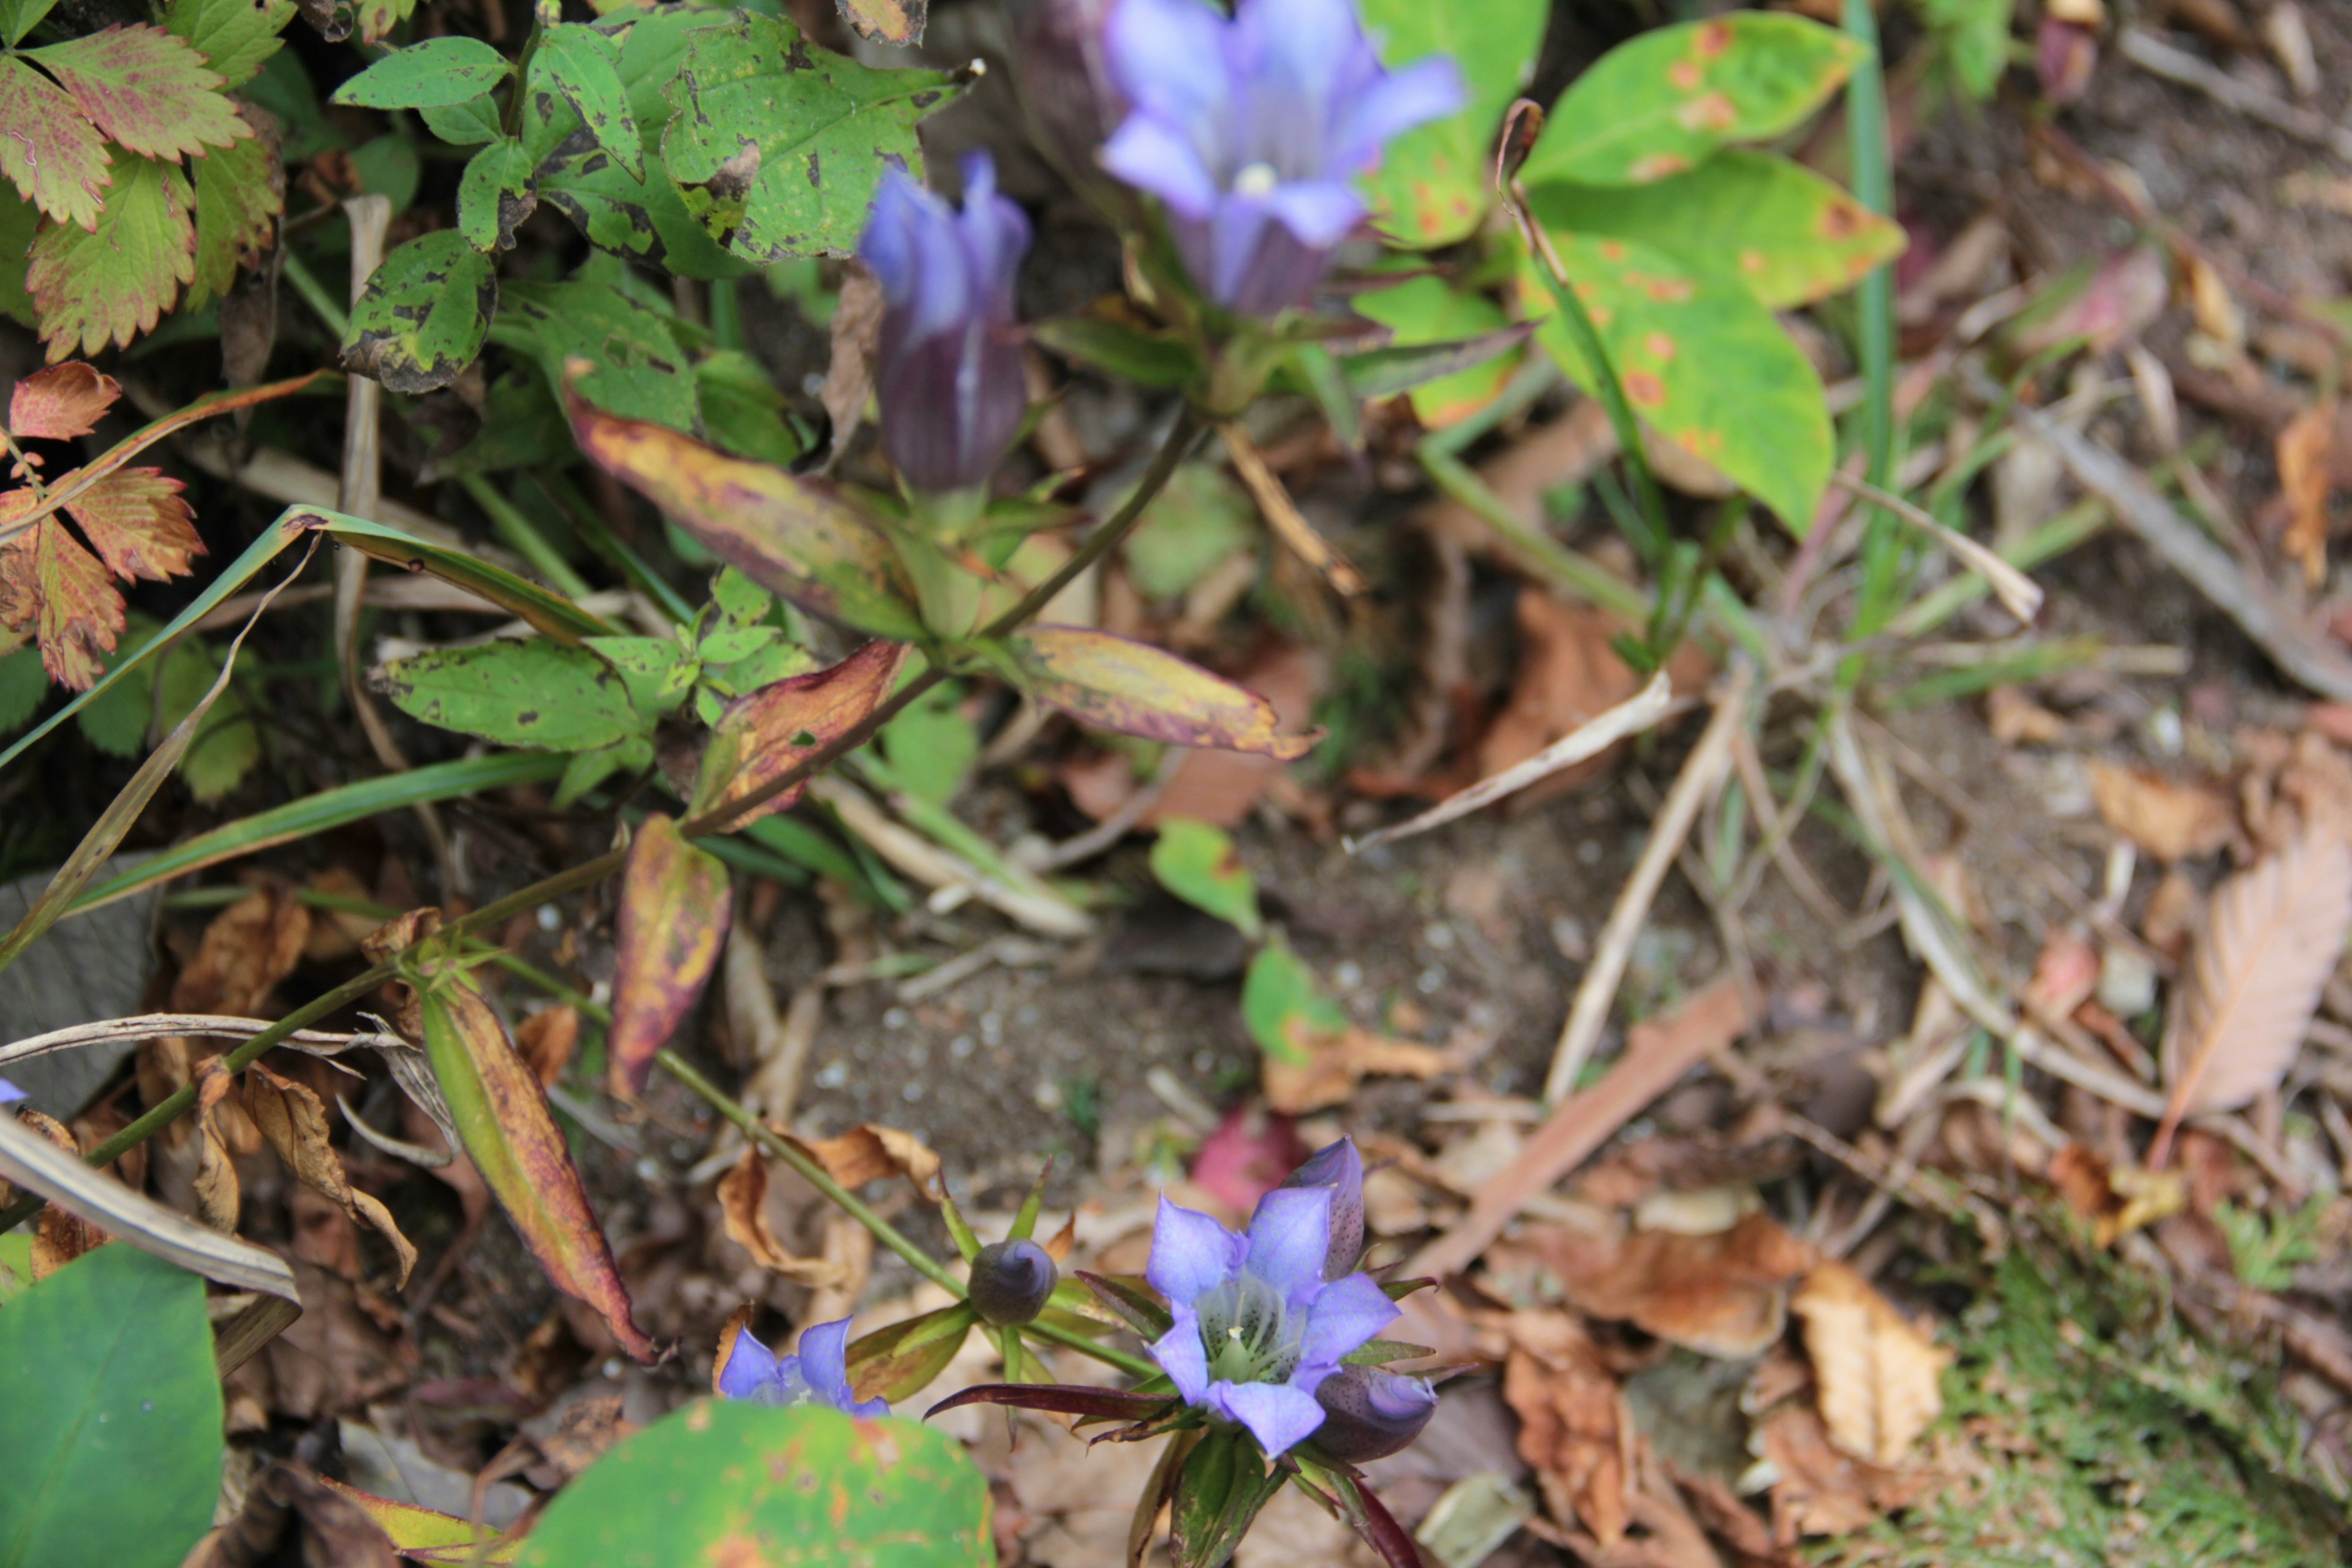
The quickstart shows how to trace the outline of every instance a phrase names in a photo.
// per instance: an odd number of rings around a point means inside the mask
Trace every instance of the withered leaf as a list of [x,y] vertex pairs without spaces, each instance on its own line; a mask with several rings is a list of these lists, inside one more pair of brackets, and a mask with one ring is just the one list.
[[681,837],[673,819],[657,812],[645,819],[630,846],[618,912],[617,952],[609,1039],[611,1088],[616,1096],[634,1100],[644,1089],[656,1056],[698,1001],[716,967],[731,919],[731,887],[726,868],[714,856]]
[[2094,801],[2102,818],[2147,854],[2167,863],[2210,855],[2227,846],[2237,833],[2236,813],[2230,797],[2216,785],[2172,778],[2149,771],[2095,761],[2089,765],[2089,776]]
[[341,1159],[330,1142],[330,1126],[322,1102],[313,1091],[256,1063],[246,1068],[243,1100],[247,1111],[291,1173],[306,1186],[334,1201],[356,1223],[364,1224],[381,1234],[393,1247],[397,1259],[398,1286],[404,1287],[417,1257],[416,1249],[399,1228],[389,1210],[373,1195],[352,1187]]
[[1563,1313],[1522,1311],[1513,1314],[1507,1330],[1513,1343],[1505,1366],[1503,1397],[1521,1420],[1517,1451],[1536,1471],[1548,1510],[1560,1525],[1582,1529],[1607,1549],[1623,1538],[1630,1519],[1627,1491],[1631,1472],[1632,1424],[1616,1380],[1607,1372],[1584,1331]]
[[719,1182],[717,1188],[726,1235],[751,1253],[755,1262],[798,1284],[817,1288],[838,1286],[845,1277],[845,1268],[830,1259],[801,1258],[786,1248],[775,1236],[766,1211],[768,1183],[764,1159],[757,1149],[747,1149],[738,1162]]
[[1594,1317],[1628,1321],[1654,1336],[1703,1353],[1735,1360],[1757,1354],[1779,1337],[1784,1325],[1789,1287],[1814,1260],[1813,1249],[1764,1213],[1748,1213],[1727,1229],[1707,1236],[1662,1230],[1638,1231],[1622,1237],[1555,1226],[1528,1232],[1528,1242],[1561,1282],[1572,1305]]
[[1901,1464],[1916,1437],[1941,1412],[1940,1377],[1954,1352],[1935,1343],[1851,1268],[1831,1259],[1815,1264],[1789,1304],[1801,1321],[1806,1345],[1815,1367],[1821,1414],[1831,1440],[1845,1454],[1889,1468]]

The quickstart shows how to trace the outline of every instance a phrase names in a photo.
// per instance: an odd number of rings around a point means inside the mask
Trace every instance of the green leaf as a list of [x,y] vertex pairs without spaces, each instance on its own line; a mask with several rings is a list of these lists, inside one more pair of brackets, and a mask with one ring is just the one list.
[[[283,210],[284,174],[273,123],[268,132],[194,161],[195,245],[193,273],[180,308],[186,311],[228,292],[242,258],[265,250],[274,237],[276,219]],[[268,116],[258,106],[242,105],[239,111],[249,118]]]
[[95,1249],[9,1301],[0,1318],[0,1564],[14,1568],[86,1563],[117,1568],[175,1568],[210,1525],[221,1479],[223,1403],[201,1279],[125,1243],[116,1242]]
[[252,79],[281,46],[280,34],[298,9],[292,0],[169,0],[163,10],[163,27],[194,48],[223,79],[223,90],[236,89]]
[[2009,61],[2014,0],[1915,0],[1915,7],[1935,33],[1954,75],[1969,96],[1981,100],[1992,95]]
[[937,1379],[955,1357],[979,1318],[969,1303],[960,1301],[865,1334],[846,1346],[846,1372],[854,1393],[860,1400],[878,1397],[896,1403],[912,1398]]
[[483,93],[457,104],[427,107],[419,111],[421,119],[436,138],[454,145],[475,145],[498,141],[503,133],[500,112],[494,98]]
[[1323,994],[1314,975],[1277,931],[1255,955],[1245,976],[1241,1004],[1245,1026],[1263,1050],[1278,1060],[1297,1065],[1307,1061],[1307,1044],[1315,1038],[1344,1031],[1350,1022],[1342,1007]]
[[811,1404],[781,1408],[736,1401],[697,1400],[622,1441],[554,1498],[528,1537],[519,1561],[526,1568],[656,1568],[740,1559],[791,1563],[807,1568],[993,1568],[987,1483],[958,1441],[931,1428],[898,1419],[861,1420]]
[[[511,249],[516,227],[535,209],[530,161],[519,140],[506,138],[489,144],[469,161],[461,178],[456,204],[458,229],[478,250]],[[510,292],[507,301],[510,314],[516,302]]]
[[646,171],[639,132],[619,73],[620,49],[608,36],[592,27],[576,23],[558,25],[546,30],[531,60],[530,88],[534,92],[550,88],[571,105],[593,140],[634,177],[643,179]]
[[338,87],[329,100],[336,104],[375,109],[418,109],[457,105],[486,93],[505,80],[513,67],[490,45],[475,38],[454,36],[430,39],[391,52]]
[[[18,259],[26,256],[36,237],[41,219],[40,210],[26,200],[20,199],[13,189],[0,184],[0,257]],[[0,311],[28,329],[36,325],[38,318],[31,297],[26,287],[25,270],[22,267],[0,267]]]
[[362,193],[383,195],[396,215],[405,211],[415,199],[423,176],[423,163],[415,143],[409,137],[395,132],[379,135],[352,150],[349,158]]
[[103,141],[74,100],[56,84],[14,56],[0,57],[0,132],[16,143],[0,161],[0,166],[21,195],[57,222],[89,229],[98,221],[106,188],[112,181]]
[[177,165],[125,154],[114,164],[115,181],[92,233],[66,223],[44,228],[33,244],[26,280],[40,318],[42,336],[55,356],[94,353],[110,342],[125,347],[141,332],[152,330],[182,285],[194,277],[194,230],[191,216],[192,192]]
[[[230,794],[261,759],[259,730],[241,693],[232,685],[215,701],[200,721],[181,763],[181,775],[197,803],[212,804]],[[197,707],[219,673],[221,660],[213,649],[192,639],[174,649],[163,662],[160,672],[162,727],[167,731]]]
[[1893,222],[1870,212],[1833,183],[1787,159],[1736,149],[1719,153],[1695,170],[1648,185],[1629,188],[1547,184],[1530,192],[1532,212],[1548,229],[1638,240],[1687,266],[1737,279],[1769,308],[1785,310],[1850,288],[1873,268],[1899,255],[1906,245],[1902,229]]
[[907,795],[944,807],[960,790],[981,750],[978,734],[960,708],[963,693],[957,682],[940,685],[905,709],[881,730],[878,739],[892,779]]
[[224,80],[186,41],[157,26],[138,24],[115,26],[28,51],[73,97],[98,130],[123,149],[143,156],[175,159],[226,146],[251,133],[219,89]]
[[419,482],[472,473],[487,474],[518,468],[551,468],[569,459],[573,448],[561,408],[541,374],[528,367],[520,367],[488,384],[479,431],[466,445],[448,456],[430,458]]
[[1374,223],[1385,236],[1402,247],[1429,247],[1454,243],[1471,235],[1486,209],[1492,183],[1491,154],[1502,114],[1531,77],[1550,7],[1547,0],[1362,0],[1361,12],[1366,29],[1379,38],[1381,61],[1391,69],[1433,54],[1450,55],[1461,72],[1470,98],[1465,109],[1450,119],[1410,130],[1388,143],[1379,166],[1360,182],[1372,206]]
[[37,647],[28,646],[0,658],[0,735],[10,733],[23,725],[34,713],[47,692],[48,681]]
[[578,751],[605,746],[645,731],[649,725],[635,710],[621,676],[596,654],[541,638],[429,651],[387,665],[372,683],[404,711],[423,721],[505,744],[555,751]]
[[309,74],[297,54],[282,51],[268,58],[248,85],[245,96],[277,117],[282,126],[283,155],[289,163],[299,163],[328,150],[348,150],[353,141],[327,119]]
[[787,468],[804,453],[803,443],[784,416],[785,401],[763,367],[748,354],[733,351],[717,351],[706,356],[694,366],[704,426],[717,444],[739,456]]
[[1164,600],[1181,594],[1219,563],[1245,551],[1255,553],[1255,506],[1220,464],[1194,461],[1180,465],[1121,548],[1131,583],[1150,600]]
[[775,607],[775,595],[733,566],[725,566],[714,575],[711,584],[711,604],[717,608],[720,620],[728,626],[740,627],[757,626],[768,618]]
[[[1556,232],[1551,236],[1570,277],[1595,322],[1635,413],[1654,429],[1756,495],[1801,537],[1810,524],[1831,467],[1834,437],[1819,376],[1769,310],[1743,288],[1708,273],[1694,271],[1635,242]],[[1565,322],[1547,313],[1538,339],[1569,375],[1589,390],[1595,384]],[[1553,310],[1548,279],[1530,262],[1520,288],[1529,317]]]
[[1149,860],[1154,876],[1171,894],[1239,929],[1244,937],[1255,942],[1264,933],[1254,876],[1241,862],[1230,836],[1207,822],[1175,816],[1162,821]]
[[567,362],[575,357],[589,361],[593,368],[570,384],[573,394],[597,407],[624,417],[650,420],[680,431],[694,430],[699,411],[696,380],[689,373],[689,361],[668,319],[606,283],[584,277],[559,283],[515,283],[507,287],[493,337],[504,346],[520,349],[537,359],[555,389],[565,387]]
[[[665,170],[652,169],[644,180],[633,176],[583,132],[565,139],[539,167],[540,196],[566,216],[591,242],[607,250],[644,259],[681,277],[709,279],[740,277],[756,270],[752,264],[729,254],[688,211],[684,196]],[[659,144],[649,134],[648,146],[657,152]]]
[[699,665],[675,639],[651,637],[606,637],[587,638],[584,643],[617,672],[633,703],[648,718],[667,714],[682,702],[698,673]]
[[1148,388],[1171,390],[1192,384],[1206,373],[1196,351],[1173,333],[1152,331],[1092,313],[1049,319],[1032,329],[1038,342],[1054,353]]
[[792,24],[740,11],[726,26],[693,34],[668,96],[675,111],[661,142],[665,164],[686,192],[688,208],[737,256],[761,263],[816,253],[845,255],[854,250],[883,174],[895,165],[920,179],[923,161],[915,124],[956,95],[953,77],[915,69],[877,70],[810,45]]
[[[1501,307],[1485,295],[1465,291],[1434,276],[1422,276],[1393,287],[1357,296],[1353,302],[1359,312],[1391,330],[1395,347],[1409,348],[1475,338],[1507,329],[1511,323]],[[1433,430],[1461,422],[1494,400],[1517,367],[1517,353],[1497,353],[1482,363],[1414,385],[1407,395],[1422,426]]]
[[[352,0],[320,0],[321,5],[331,5],[339,15],[347,12],[356,25],[362,44],[373,45],[384,38],[398,23],[406,19],[415,10],[418,0],[361,0],[354,5]],[[326,37],[336,37],[341,36],[331,30],[321,29]]]
[[1237,1428],[1219,1426],[1209,1429],[1183,1462],[1171,1501],[1170,1554],[1172,1568],[1221,1568],[1230,1558],[1258,1513],[1289,1478],[1284,1470],[1265,1461],[1254,1442]]
[[1843,83],[1861,56],[1862,46],[1830,28],[1795,16],[1739,10],[1714,19],[1654,29],[1612,49],[1574,82],[1557,102],[1520,174],[1530,187],[1551,180],[1606,185],[1646,184],[1693,168],[1724,144],[1779,137],[1810,116]]
[[13,47],[43,20],[56,4],[56,0],[0,0],[0,40]]
[[477,357],[499,300],[491,259],[455,230],[440,230],[419,237],[391,253],[370,279],[352,314],[341,353],[346,369],[376,379],[394,391],[415,395],[444,387]]
[[651,741],[641,736],[635,736],[613,745],[572,753],[560,779],[552,800],[556,809],[562,810],[616,773],[635,773],[650,766],[655,757]]

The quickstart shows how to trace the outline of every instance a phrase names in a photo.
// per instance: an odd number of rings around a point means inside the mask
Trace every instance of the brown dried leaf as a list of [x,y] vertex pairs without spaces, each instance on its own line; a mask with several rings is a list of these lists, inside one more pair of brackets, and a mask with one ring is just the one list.
[[547,1007],[525,1019],[516,1029],[517,1047],[542,1086],[552,1089],[575,1052],[581,1022],[577,1009],[567,1003]]
[[2274,449],[2281,487],[2290,519],[2281,542],[2284,554],[2302,564],[2306,586],[2315,591],[2326,581],[2328,511],[2332,489],[2331,462],[2336,430],[2336,404],[2332,397],[2319,400],[2291,421],[2277,434]]
[[1661,1230],[1634,1232],[1621,1237],[1555,1226],[1529,1231],[1526,1239],[1564,1287],[1571,1304],[1591,1316],[1629,1322],[1667,1342],[1727,1360],[1757,1355],[1779,1337],[1784,1325],[1789,1287],[1815,1262],[1814,1250],[1767,1214],[1753,1212],[1723,1232],[1697,1236]]
[[353,1188],[330,1140],[330,1124],[322,1101],[307,1086],[283,1078],[257,1063],[246,1068],[243,1101],[247,1113],[297,1180],[337,1204],[354,1222],[373,1227],[392,1246],[397,1258],[397,1286],[404,1289],[418,1255],[415,1247],[404,1235],[384,1205],[372,1194]]
[[218,1057],[208,1059],[197,1072],[197,1163],[194,1179],[198,1219],[207,1226],[225,1235],[235,1235],[240,1215],[241,1192],[237,1171],[226,1144],[223,1107],[232,1085],[232,1076],[221,1068]]
[[768,1179],[763,1158],[757,1149],[748,1149],[717,1185],[726,1235],[751,1253],[756,1263],[798,1284],[817,1288],[839,1285],[846,1273],[839,1264],[818,1258],[803,1258],[790,1252],[775,1236],[767,1213]]
[[912,1133],[868,1122],[831,1139],[809,1140],[785,1133],[790,1142],[818,1163],[835,1182],[853,1189],[869,1181],[904,1174],[927,1201],[936,1204],[943,1199],[940,1157]]
[[2229,796],[2218,787],[2095,760],[2088,767],[2093,797],[2102,819],[2158,861],[2171,862],[2210,855],[2227,846],[2237,833],[2236,812]]
[[310,913],[288,887],[275,885],[255,891],[225,909],[206,926],[196,954],[174,981],[171,1001],[172,1011],[248,1016],[272,1016],[262,1010],[272,989],[299,965],[310,935]]
[[[1532,756],[1639,692],[1645,679],[1620,658],[1610,643],[1628,625],[1622,618],[1589,606],[1563,605],[1541,590],[1529,587],[1521,591],[1516,611],[1523,650],[1511,699],[1480,742],[1476,754],[1477,777],[1489,778]],[[1559,771],[1517,795],[1510,809],[1519,813],[1559,795],[1611,766],[1622,745]],[[1712,672],[1707,661],[1686,645],[1668,661],[1668,673],[1675,691],[1704,690]]]
[[862,263],[852,263],[845,268],[831,323],[831,356],[822,387],[821,401],[831,421],[826,466],[837,459],[859,426],[872,389],[874,366],[883,311],[883,297],[878,280]]
[[1762,1452],[1779,1474],[1770,1494],[1774,1542],[1783,1547],[1793,1546],[1802,1536],[1843,1535],[1868,1526],[1883,1514],[1909,1504],[1932,1485],[1935,1479],[1924,1470],[1890,1471],[1841,1453],[1832,1444],[1818,1411],[1801,1403],[1782,1405],[1762,1424]]
[[1937,1344],[1884,1299],[1861,1275],[1841,1262],[1827,1259],[1814,1266],[1789,1305],[1802,1322],[1805,1342],[1815,1367],[1820,1411],[1831,1439],[1842,1452],[1888,1468],[1901,1464],[1915,1439],[1941,1413],[1940,1377],[1954,1352]]
[[2337,838],[2298,837],[2261,864],[2223,882],[2214,892],[2164,1045],[2163,1064],[2171,1096],[2149,1164],[2159,1167],[2170,1130],[2183,1116],[2236,1109],[2278,1085],[2294,1058],[2352,925],[2352,850]]
[[[31,1249],[30,1273],[36,1283],[111,1238],[103,1231],[54,1203],[41,1209]],[[70,1131],[54,1119],[26,1108],[19,1111],[16,1118],[23,1126],[59,1150],[78,1157],[82,1152]]]
[[2150,1172],[2135,1166],[2116,1166],[2082,1143],[2067,1143],[2050,1159],[2045,1173],[2074,1214],[2091,1224],[2095,1246],[2105,1249],[2122,1237],[2182,1210],[2187,1201],[2187,1182],[2180,1171]]
[[1627,1491],[1632,1468],[1633,1424],[1616,1381],[1603,1366],[1589,1337],[1576,1322],[1562,1313],[1523,1311],[1513,1314],[1506,1328],[1513,1344],[1504,1368],[1503,1397],[1521,1420],[1517,1451],[1536,1472],[1548,1511],[1562,1526],[1581,1528],[1606,1549],[1623,1538],[1630,1519]]
[[1261,1063],[1262,1085],[1268,1103],[1277,1111],[1296,1116],[1343,1103],[1366,1076],[1407,1077],[1427,1080],[1454,1066],[1453,1056],[1444,1051],[1354,1027],[1313,1038],[1293,1022],[1292,1037],[1307,1055],[1303,1062],[1286,1062],[1266,1054]]

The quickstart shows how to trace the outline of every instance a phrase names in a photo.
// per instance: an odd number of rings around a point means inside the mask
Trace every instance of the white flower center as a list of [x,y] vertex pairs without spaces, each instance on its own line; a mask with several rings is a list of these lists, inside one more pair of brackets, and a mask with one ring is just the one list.
[[1234,176],[1233,189],[1235,194],[1248,197],[1263,199],[1274,194],[1280,183],[1279,174],[1273,164],[1264,160],[1244,165]]

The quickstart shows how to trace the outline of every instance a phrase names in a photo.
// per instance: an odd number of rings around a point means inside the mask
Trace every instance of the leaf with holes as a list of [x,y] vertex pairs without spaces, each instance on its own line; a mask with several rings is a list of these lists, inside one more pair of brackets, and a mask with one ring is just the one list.
[[[1753,493],[1801,537],[1830,473],[1833,440],[1824,390],[1813,368],[1770,312],[1746,289],[1710,273],[1696,271],[1637,242],[1548,230],[1577,293],[1591,315],[1634,412],[1654,430]],[[1521,300],[1528,317],[1544,317],[1538,339],[1570,377],[1590,390],[1596,383],[1567,325],[1555,315],[1550,277],[1530,262],[1521,276]]]
[[115,165],[116,179],[91,233],[64,224],[45,229],[33,244],[26,272],[26,286],[35,302],[50,360],[96,352],[109,343],[125,347],[142,332],[152,330],[179,289],[194,276],[194,233],[190,186],[178,166],[128,155]]
[[662,141],[664,161],[698,219],[736,255],[761,263],[814,254],[847,255],[854,249],[883,174],[895,165],[920,178],[923,163],[916,122],[951,100],[959,89],[950,75],[918,69],[877,70],[809,44],[791,23],[740,11],[728,26],[694,33],[668,96],[675,110]]
[[[478,250],[509,249],[513,246],[515,230],[535,208],[530,160],[519,141],[506,137],[486,147],[469,161],[461,177],[456,204],[458,230]],[[511,311],[512,292],[506,300]]]
[[1255,879],[1240,859],[1230,836],[1209,823],[1184,817],[1162,819],[1150,858],[1150,869],[1162,887],[1180,899],[1239,929],[1244,937],[1255,942],[1263,932]]
[[275,221],[283,211],[285,175],[275,120],[257,105],[240,104],[239,110],[257,130],[255,137],[194,162],[195,246],[193,275],[181,308],[190,310],[228,292],[240,265],[253,265],[275,239]]
[[555,751],[583,751],[608,745],[641,732],[649,722],[638,714],[618,673],[593,652],[541,638],[427,651],[387,665],[371,682],[404,711],[422,721],[506,744]]
[[1470,99],[1464,110],[1450,118],[1409,131],[1387,143],[1379,165],[1360,181],[1372,206],[1373,221],[1382,234],[1402,247],[1431,247],[1456,243],[1473,233],[1490,199],[1492,147],[1503,114],[1532,73],[1550,9],[1545,0],[1363,0],[1362,16],[1366,29],[1379,38],[1381,60],[1391,70],[1432,54],[1451,57],[1462,74]]
[[[812,752],[848,733],[866,720],[895,687],[908,650],[905,645],[877,639],[830,668],[777,681],[730,705],[713,727],[699,765],[692,808],[697,815],[760,796]],[[797,784],[735,822],[736,828],[793,805],[803,790]]]
[[612,38],[593,27],[572,22],[549,28],[530,63],[530,90],[551,90],[569,103],[593,142],[635,178],[643,179],[646,171],[639,133],[619,71],[620,49]]
[[513,68],[492,46],[469,37],[446,37],[426,40],[389,53],[337,88],[330,100],[336,104],[375,109],[423,109],[459,105],[503,83]]
[[298,9],[292,0],[168,0],[163,17],[163,28],[195,49],[222,79],[223,90],[235,89],[252,79],[281,46],[280,34]]
[[727,869],[715,857],[682,837],[670,816],[656,813],[642,823],[630,845],[620,897],[609,1043],[611,1086],[615,1094],[633,1100],[643,1092],[656,1057],[699,1000],[724,945],[731,917],[731,893]]
[[1302,735],[1281,735],[1276,710],[1263,697],[1149,644],[1086,627],[1038,625],[1008,637],[1004,643],[1013,678],[1029,695],[1094,727],[1180,745],[1253,752],[1288,762],[1303,756],[1322,736],[1320,730]]
[[1641,187],[1605,187],[1553,184],[1532,190],[1529,202],[1538,221],[1553,230],[1637,240],[1690,267],[1734,276],[1770,309],[1791,309],[1852,287],[1874,268],[1900,255],[1906,242],[1899,226],[1865,209],[1840,187],[1792,161],[1736,149],[1719,153],[1695,170]]
[[93,433],[97,422],[121,397],[120,384],[87,363],[74,362],[48,367],[17,381],[11,394],[7,419],[8,429],[19,438],[68,439]]
[[89,229],[97,224],[106,187],[113,182],[103,140],[70,96],[16,56],[0,56],[0,165],[23,196],[58,222]]
[[1520,174],[1529,187],[1552,180],[1606,185],[1640,184],[1690,170],[1724,144],[1770,139],[1795,128],[1843,84],[1864,52],[1862,44],[1817,23],[1783,14],[1740,10],[1717,18],[1654,29],[1612,50],[1577,79],[1556,103]]
[[132,153],[162,158],[179,158],[229,145],[252,134],[220,89],[225,81],[188,43],[160,27],[142,24],[112,27],[27,52],[26,58],[36,60],[58,80],[100,132]]
[[350,371],[376,379],[394,391],[415,395],[444,387],[477,357],[498,305],[498,289],[491,260],[454,229],[424,235],[394,250],[375,271],[352,311],[341,350],[342,363]]

